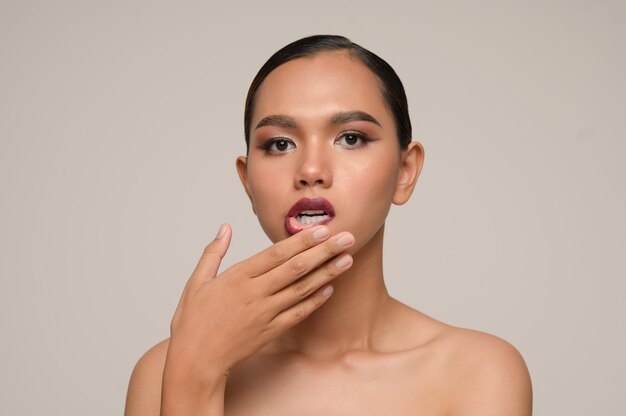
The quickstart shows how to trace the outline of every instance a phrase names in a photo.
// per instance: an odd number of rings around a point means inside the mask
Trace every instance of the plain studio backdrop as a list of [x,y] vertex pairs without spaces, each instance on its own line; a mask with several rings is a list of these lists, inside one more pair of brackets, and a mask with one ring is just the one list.
[[626,335],[626,167],[626,7],[624,1],[366,1],[264,2],[162,1],[0,1],[0,415],[121,415],[129,377],[138,357],[168,334],[170,321],[184,285],[203,248],[224,221],[233,225],[234,237],[224,267],[241,260],[268,246],[235,173],[235,157],[244,153],[243,104],[249,83],[269,55],[289,42],[313,34],[342,34],[378,54],[394,66],[406,87],[415,136],[426,148],[426,163],[410,203],[391,210],[386,229],[385,274],[390,293],[411,306],[447,323],[493,333],[513,343],[525,357],[533,379],[536,415],[616,415],[625,413]]

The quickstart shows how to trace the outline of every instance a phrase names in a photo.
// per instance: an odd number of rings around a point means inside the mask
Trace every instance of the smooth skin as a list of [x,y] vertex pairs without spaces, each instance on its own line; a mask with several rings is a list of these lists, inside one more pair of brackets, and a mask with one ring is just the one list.
[[[419,142],[412,142],[407,149],[400,149],[393,120],[382,97],[375,76],[357,60],[343,52],[325,52],[285,63],[269,74],[257,93],[248,155],[237,159],[237,170],[259,222],[275,245],[219,274],[219,264],[227,250],[233,230],[223,225],[218,238],[208,245],[185,288],[171,324],[171,337],[157,344],[140,358],[130,379],[125,415],[377,415],[530,416],[532,400],[530,377],[522,357],[510,344],[492,335],[446,325],[392,298],[385,288],[382,263],[384,223],[391,204],[403,205],[410,198],[423,164],[424,150]],[[332,202],[337,216],[324,227],[312,227],[290,237],[283,224],[286,213],[298,199],[321,196]],[[253,128],[262,120],[275,115],[288,117],[293,123],[263,123],[263,127]],[[353,117],[341,117],[358,111],[372,116],[377,123]],[[423,280],[417,264],[415,274],[395,278]],[[329,296],[323,292],[331,285],[335,291]]]

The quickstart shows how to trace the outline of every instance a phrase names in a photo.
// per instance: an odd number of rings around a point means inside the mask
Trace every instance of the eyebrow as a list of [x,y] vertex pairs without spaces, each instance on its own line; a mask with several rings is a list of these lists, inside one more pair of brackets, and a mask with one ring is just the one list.
[[255,130],[262,127],[267,126],[274,126],[286,128],[296,128],[297,126],[296,122],[292,117],[284,115],[272,115],[265,117],[258,122],[255,128]]
[[334,125],[338,124],[342,124],[354,121],[364,121],[372,123],[381,126],[381,125],[374,117],[367,113],[362,111],[349,111],[345,112],[340,112],[335,114],[331,119],[330,123]]
[[[333,117],[329,120],[331,125],[343,124],[354,121],[365,121],[381,126],[381,125],[374,117],[367,113],[362,111],[348,111],[344,112],[339,112],[333,115]],[[286,115],[270,115],[260,120],[257,124],[254,130],[266,126],[274,126],[286,128],[296,128],[297,124],[294,118]]]

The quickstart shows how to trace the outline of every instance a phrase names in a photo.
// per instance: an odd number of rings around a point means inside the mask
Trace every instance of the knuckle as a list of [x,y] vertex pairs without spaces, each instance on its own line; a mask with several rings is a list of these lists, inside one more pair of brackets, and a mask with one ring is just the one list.
[[264,344],[274,338],[278,336],[283,329],[281,324],[275,321],[271,322],[263,328],[260,335],[261,341]]
[[203,250],[203,254],[214,254],[216,253],[215,246],[213,243],[213,241],[205,246]]
[[307,270],[306,265],[303,261],[303,260],[298,258],[294,258],[289,264],[289,268],[292,273],[297,276],[302,276],[306,271]]
[[329,242],[325,244],[324,245],[324,253],[329,257],[335,254],[335,246]]
[[313,304],[315,308],[319,307],[325,300],[325,298],[319,295],[318,296],[314,296],[312,299]]
[[261,310],[257,315],[259,322],[260,322],[265,325],[262,327],[267,330],[267,324],[271,322],[275,315],[272,311],[265,309],[267,310]]
[[324,272],[328,277],[333,278],[337,276],[337,272],[329,263],[325,263],[323,267]]
[[271,260],[274,264],[279,264],[283,263],[286,259],[286,252],[284,248],[280,245],[276,244],[271,247],[270,248],[268,253]]
[[202,255],[202,259],[206,261],[207,260],[212,261],[208,259],[215,259],[220,257],[218,252],[208,247],[206,248],[205,248]]
[[272,328],[269,326],[268,326],[261,328],[261,330],[259,336],[260,339],[262,343],[265,343],[265,341],[271,339],[272,337]]
[[301,243],[304,247],[308,247],[313,245],[314,242],[310,234],[306,233],[299,233],[299,238]]
[[294,312],[294,319],[295,319],[297,323],[305,319],[308,315],[307,310],[304,304],[302,304],[297,306]]
[[308,296],[312,293],[312,289],[308,283],[308,282],[301,280],[296,282],[292,285],[294,293],[299,297],[304,298]]

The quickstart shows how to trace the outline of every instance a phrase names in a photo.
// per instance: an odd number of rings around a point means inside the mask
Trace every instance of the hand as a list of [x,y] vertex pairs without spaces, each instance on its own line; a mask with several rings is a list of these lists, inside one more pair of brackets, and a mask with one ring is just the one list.
[[166,363],[166,374],[174,374],[188,386],[197,386],[215,383],[220,378],[226,379],[232,366],[246,359],[268,342],[308,316],[326,301],[332,292],[332,287],[328,283],[352,265],[352,257],[348,254],[338,255],[354,244],[354,237],[346,231],[330,238],[328,229],[324,226],[311,227],[275,244],[254,256],[229,268],[218,276],[217,271],[230,243],[232,232],[230,226],[222,225],[216,239],[207,246],[185,287],[171,323],[171,337]]

